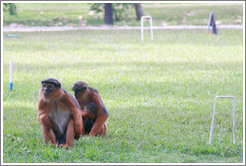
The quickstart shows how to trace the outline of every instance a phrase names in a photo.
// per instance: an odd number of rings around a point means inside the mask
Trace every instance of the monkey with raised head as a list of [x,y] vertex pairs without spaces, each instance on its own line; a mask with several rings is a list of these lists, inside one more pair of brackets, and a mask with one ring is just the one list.
[[39,91],[40,98],[38,106],[38,120],[41,125],[42,130],[45,143],[51,142],[54,145],[63,147],[72,148],[73,142],[74,144],[74,139],[79,139],[84,130],[83,128],[82,115],[79,104],[73,96],[63,89],[61,87],[61,83],[57,80],[53,78],[51,78],[41,81],[42,86]]
[[75,94],[75,98],[76,98],[80,106],[84,123],[85,135],[87,132],[89,136],[102,135],[100,136],[105,137],[108,131],[107,125],[105,122],[109,115],[109,114],[97,90],[89,86],[84,82],[80,81],[79,81],[74,84],[74,85],[72,89],[73,90]]

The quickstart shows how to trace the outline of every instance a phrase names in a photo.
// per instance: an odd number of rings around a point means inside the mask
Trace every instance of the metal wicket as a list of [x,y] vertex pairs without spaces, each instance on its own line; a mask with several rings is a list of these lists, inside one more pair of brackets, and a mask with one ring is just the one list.
[[209,144],[211,144],[212,137],[213,131],[214,120],[216,107],[216,102],[218,98],[232,98],[233,100],[233,144],[235,144],[235,98],[232,96],[216,96],[215,99],[214,107],[213,112],[211,127],[209,140]]
[[141,19],[141,38],[143,43],[144,37],[144,29],[143,25],[144,19],[150,18],[149,19],[150,24],[151,38],[152,42],[153,40],[153,30],[152,21],[152,17],[150,16],[142,16]]

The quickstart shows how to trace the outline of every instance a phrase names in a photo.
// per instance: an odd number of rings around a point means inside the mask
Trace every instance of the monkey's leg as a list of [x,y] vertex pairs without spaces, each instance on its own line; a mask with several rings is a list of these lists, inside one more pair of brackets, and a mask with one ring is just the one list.
[[100,97],[99,95],[94,93],[94,95],[92,95],[92,100],[95,105],[96,105],[97,109],[97,116],[94,124],[89,134],[89,136],[94,136],[100,134],[100,130],[103,126],[105,122],[109,115],[107,112],[105,112],[104,108],[101,101],[100,102]]
[[74,121],[71,119],[68,124],[66,135],[66,144],[60,144],[61,147],[72,148],[74,141],[75,134],[74,131],[74,123],[73,125]]
[[75,138],[77,141],[80,137],[80,135],[84,135],[84,131],[83,120],[81,111],[74,111],[75,113],[73,115],[73,124],[75,135],[74,139]]
[[45,143],[49,143],[50,142],[55,146],[57,146],[57,144],[54,133],[53,132],[50,128],[44,125],[42,125],[42,130]]

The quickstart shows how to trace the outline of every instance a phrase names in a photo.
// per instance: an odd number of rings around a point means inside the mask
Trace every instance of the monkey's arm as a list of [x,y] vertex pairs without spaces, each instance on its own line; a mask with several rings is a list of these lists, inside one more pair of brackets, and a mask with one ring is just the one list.
[[[74,125],[75,139],[79,139],[81,134],[84,135],[84,129],[83,124],[82,117],[81,113],[77,107],[73,107],[75,108],[72,108],[74,113],[73,113],[72,117],[73,115]],[[76,110],[78,111],[75,111]]]
[[47,105],[49,104],[47,104],[42,100],[40,100],[38,106],[38,116],[37,116],[39,123],[45,126],[50,128],[50,129],[52,128],[52,124],[50,120],[49,119],[48,115],[47,114],[49,110],[49,107]]
[[82,111],[82,117],[84,118],[88,118],[94,120],[96,119],[96,114],[93,114],[84,110],[80,110]]
[[42,100],[40,100],[38,108],[38,115],[37,117],[39,122],[42,126],[42,130],[44,139],[47,144],[50,140],[52,144],[56,146],[56,142],[55,137],[52,131],[52,124],[47,114],[49,108],[47,107],[47,103],[46,105]]
[[47,114],[46,114],[41,111],[42,112],[39,111],[38,115],[38,119],[39,123],[51,129],[52,128],[52,124],[49,119]]
[[82,120],[82,116],[81,112],[76,106],[71,98],[67,92],[63,97],[62,100],[63,103],[68,107],[74,121],[74,125],[75,139],[79,139],[81,134],[84,134],[84,132]]
[[91,135],[93,136],[99,134],[100,132],[101,127],[103,126],[105,122],[109,115],[104,113],[103,111],[103,107],[101,102],[100,97],[97,93],[93,93],[92,96],[92,101],[96,104],[97,108],[97,115],[96,120],[92,127],[91,132],[90,130],[89,136]]

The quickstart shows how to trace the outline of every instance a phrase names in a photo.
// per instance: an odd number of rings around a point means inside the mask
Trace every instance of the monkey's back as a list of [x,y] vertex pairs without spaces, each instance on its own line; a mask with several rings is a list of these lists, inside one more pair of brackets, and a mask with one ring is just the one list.
[[100,96],[99,92],[95,89],[89,86],[90,91],[92,91],[98,95],[101,103],[103,113],[105,114],[103,115],[107,115],[108,117],[109,113],[104,104]]

